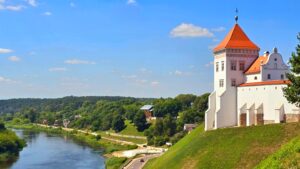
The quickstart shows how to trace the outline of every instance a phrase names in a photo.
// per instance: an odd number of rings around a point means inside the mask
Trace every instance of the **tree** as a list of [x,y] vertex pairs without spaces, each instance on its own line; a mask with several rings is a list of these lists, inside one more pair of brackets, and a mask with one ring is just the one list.
[[284,95],[287,99],[289,103],[297,104],[295,105],[298,107],[300,107],[300,32],[297,37],[297,38],[299,41],[299,43],[296,48],[296,52],[294,52],[293,51],[292,56],[289,61],[289,62],[291,66],[291,73],[287,73],[287,78],[288,78],[290,82],[287,86],[287,87],[283,89]]
[[176,120],[172,117],[169,115],[167,115],[163,120],[163,126],[164,134],[168,136],[171,136],[175,134],[176,130]]
[[208,106],[208,98],[210,94],[208,93],[206,93],[196,98],[193,104],[192,108],[196,110],[198,112],[205,112],[207,110]]
[[134,118],[133,122],[135,126],[136,126],[138,131],[144,131],[147,127],[148,126],[147,123],[146,118],[144,112],[140,110],[140,111],[137,112]]
[[6,130],[6,128],[3,122],[0,122],[0,131],[5,130]]
[[135,116],[138,112],[140,108],[140,107],[134,104],[129,105],[124,107],[125,109],[125,117],[129,120],[133,121],[135,117]]
[[125,127],[125,125],[123,117],[119,114],[118,114],[116,115],[115,115],[112,121],[112,129],[116,132],[118,132],[122,131]]
[[189,94],[182,94],[178,95],[175,99],[179,102],[180,102],[182,109],[186,109],[190,108],[192,104],[195,100],[197,97],[195,95]]
[[181,104],[178,100],[168,98],[170,99],[162,99],[157,102],[154,106],[154,112],[153,112],[155,116],[159,117],[163,117],[168,114],[169,114],[174,117],[176,117],[181,109]]

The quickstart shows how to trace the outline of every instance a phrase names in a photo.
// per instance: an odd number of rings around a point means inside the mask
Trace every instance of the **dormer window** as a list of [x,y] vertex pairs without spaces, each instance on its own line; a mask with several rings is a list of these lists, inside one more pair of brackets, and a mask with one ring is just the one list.
[[257,80],[257,76],[256,77],[255,75],[254,80]]

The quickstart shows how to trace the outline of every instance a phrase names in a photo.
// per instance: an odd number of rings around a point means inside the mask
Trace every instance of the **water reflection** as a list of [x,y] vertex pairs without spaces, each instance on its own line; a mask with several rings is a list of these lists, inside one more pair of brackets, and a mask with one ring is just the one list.
[[61,137],[57,135],[23,130],[14,130],[18,135],[26,140],[27,146],[20,152],[19,159],[9,167],[5,168],[18,169],[104,169],[104,158],[99,155],[99,151],[95,151],[88,147],[81,144],[76,143],[71,139],[66,136]]

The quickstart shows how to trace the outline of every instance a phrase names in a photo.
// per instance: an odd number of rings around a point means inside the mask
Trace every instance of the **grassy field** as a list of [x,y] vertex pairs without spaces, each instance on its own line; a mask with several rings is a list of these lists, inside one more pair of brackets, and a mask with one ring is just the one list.
[[[131,124],[129,120],[125,120],[125,122],[126,128],[124,129],[120,132],[117,134],[129,135],[140,136],[144,136],[144,133],[143,132],[139,132],[136,128],[132,122]],[[109,130],[109,132],[116,133],[112,130]]]
[[272,168],[276,169],[283,168],[300,168],[300,136],[297,136],[299,137],[293,139],[288,143],[282,146],[277,152],[270,156],[266,159],[261,162],[256,168],[259,169],[267,169]]
[[216,169],[220,168],[224,169],[229,168],[253,168],[269,156],[277,151],[281,146],[297,136],[300,135],[300,123],[292,123],[288,124],[279,124],[260,126],[234,128],[220,129],[212,131],[203,132],[203,126],[200,126],[172,147],[162,156],[147,163],[145,167],[147,169],[173,169],[186,168],[190,169],[197,168],[212,168]]

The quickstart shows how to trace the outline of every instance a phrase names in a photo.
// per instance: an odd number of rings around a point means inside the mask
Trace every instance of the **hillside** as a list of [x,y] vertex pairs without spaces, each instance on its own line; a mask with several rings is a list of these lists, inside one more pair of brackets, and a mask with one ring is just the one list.
[[149,162],[145,167],[147,169],[159,168],[168,169],[168,168],[172,169],[187,168],[191,169],[196,168],[252,168],[258,165],[263,160],[277,151],[284,144],[288,142],[300,134],[300,123],[292,123],[288,124],[278,124],[261,126],[257,126],[241,128],[231,128],[214,130],[214,131],[203,132],[203,126],[201,126],[185,137],[172,147],[162,156]]

